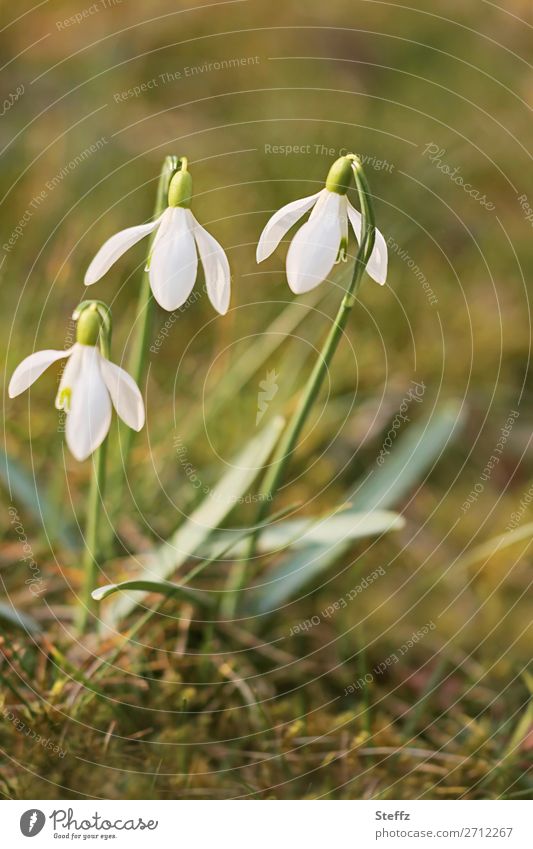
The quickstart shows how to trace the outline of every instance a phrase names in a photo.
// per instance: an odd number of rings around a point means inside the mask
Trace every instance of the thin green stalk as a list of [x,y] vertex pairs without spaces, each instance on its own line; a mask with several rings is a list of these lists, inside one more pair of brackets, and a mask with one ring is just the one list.
[[446,657],[442,657],[438,661],[424,688],[422,693],[415,704],[412,710],[408,714],[404,729],[404,739],[409,742],[412,739],[418,725],[419,720],[425,707],[433,692],[442,680],[448,662]]
[[[139,296],[135,324],[136,328],[129,365],[129,371],[139,388],[144,375],[147,359],[149,335],[151,330],[154,305],[147,268],[150,259],[155,232],[150,239],[145,267],[143,274]],[[158,184],[153,218],[159,217],[168,206],[168,192],[171,179],[174,173],[179,169],[180,159],[174,155],[165,156]],[[123,469],[126,471],[135,433],[131,428],[127,428],[124,435],[122,461]]]
[[[341,338],[352,308],[355,304],[363,273],[374,247],[375,229],[374,217],[367,183],[361,166],[353,168],[361,206],[363,238],[355,262],[353,275],[319,356],[309,378],[299,403],[276,450],[275,457],[267,473],[262,488],[262,495],[266,497],[261,500],[255,524],[260,524],[268,512],[270,504],[277,493],[293,451],[313,405],[317,397]],[[259,533],[255,532],[253,539],[253,549]]]
[[80,634],[86,632],[90,615],[95,613],[96,605],[91,596],[92,591],[96,585],[99,559],[101,555],[99,541],[100,514],[104,496],[106,471],[107,437],[95,453],[90,488],[82,564],[83,576],[83,583],[79,601],[77,624]]
[[[363,623],[361,623],[358,630],[359,642],[359,648],[357,660],[359,678],[365,682],[368,671],[365,632]],[[362,694],[362,705],[363,713],[362,720],[363,730],[369,738],[371,734],[371,718],[370,691],[368,686],[364,686]]]
[[[363,273],[373,250],[375,238],[375,224],[373,210],[367,181],[360,161],[354,157],[353,172],[358,193],[362,216],[362,238],[355,262],[353,275],[327,337],[307,382],[299,402],[278,445],[272,462],[265,476],[261,491],[260,505],[255,520],[256,525],[262,525],[282,482],[289,462],[303,428],[319,392],[341,338],[359,289]],[[234,592],[233,599],[233,611],[242,591],[247,568],[244,561],[234,573],[231,582],[231,588]],[[261,530],[257,529],[251,538],[248,555],[250,559],[255,555],[257,540]]]

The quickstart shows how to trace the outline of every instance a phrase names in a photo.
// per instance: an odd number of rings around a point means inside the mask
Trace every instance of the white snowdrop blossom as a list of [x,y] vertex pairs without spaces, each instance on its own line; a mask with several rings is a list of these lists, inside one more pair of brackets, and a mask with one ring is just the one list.
[[[351,161],[345,162],[350,157],[343,157],[332,166],[325,188],[317,193],[290,203],[278,210],[270,219],[261,234],[256,253],[257,263],[266,259],[272,254],[291,227],[307,212],[311,210],[310,218],[296,233],[289,247],[286,263],[287,280],[292,291],[298,295],[312,290],[327,278],[336,262],[345,258],[350,224],[359,243],[361,239],[362,223],[361,213],[353,207],[346,195],[351,172]],[[374,247],[366,268],[367,273],[380,285],[385,284],[387,272],[387,247],[384,237],[376,228]],[[334,180],[331,176],[337,168]]]
[[60,382],[55,405],[66,412],[66,441],[71,452],[77,460],[84,461],[101,445],[110,428],[112,404],[122,420],[130,427],[137,431],[142,429],[145,417],[143,400],[137,385],[128,373],[105,358],[96,346],[76,342],[69,350],[45,350],[33,353],[22,361],[15,370],[9,385],[9,395],[12,399],[31,386],[51,364],[63,358],[67,360]]
[[170,312],[177,309],[187,301],[196,281],[198,268],[198,253],[203,266],[207,293],[214,308],[223,315],[228,311],[230,296],[230,269],[226,255],[220,244],[198,222],[189,208],[192,194],[192,180],[187,170],[181,170],[174,174],[169,187],[168,208],[155,220],[149,223],[128,228],[114,235],[104,243],[90,264],[85,276],[85,285],[91,285],[98,281],[126,251],[144,237],[156,232],[147,267],[152,292],[159,305]]

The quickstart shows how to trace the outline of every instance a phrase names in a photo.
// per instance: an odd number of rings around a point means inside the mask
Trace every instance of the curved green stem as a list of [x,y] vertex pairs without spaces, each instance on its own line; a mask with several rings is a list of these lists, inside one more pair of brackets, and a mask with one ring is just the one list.
[[[363,273],[373,250],[375,238],[375,223],[373,209],[367,181],[360,161],[354,156],[352,167],[359,198],[362,216],[362,239],[356,258],[352,278],[343,298],[341,304],[296,408],[279,442],[272,462],[265,476],[261,490],[260,504],[255,521],[255,525],[262,525],[283,480],[284,475],[302,430],[319,392],[341,338],[351,310],[355,303]],[[229,588],[233,590],[232,603],[226,606],[226,613],[230,614],[234,611],[243,588],[246,571],[246,562],[243,562],[231,577]],[[261,529],[257,529],[251,538],[248,554],[249,559],[255,555],[256,544]]]

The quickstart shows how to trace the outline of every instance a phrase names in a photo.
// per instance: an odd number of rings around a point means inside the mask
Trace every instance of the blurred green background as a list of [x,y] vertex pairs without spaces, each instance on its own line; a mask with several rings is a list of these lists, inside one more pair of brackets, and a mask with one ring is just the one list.
[[[226,318],[216,316],[197,282],[198,298],[177,320],[150,361],[146,386],[148,425],[136,440],[129,486],[112,520],[125,551],[142,551],[172,531],[199,499],[176,456],[175,434],[186,442],[189,462],[211,486],[254,430],[259,384],[274,369],[279,387],[263,421],[290,410],[341,297],[340,287],[328,283],[297,302],[291,333],[273,324],[295,300],[284,278],[284,245],[261,267],[254,262],[258,235],[275,208],[321,188],[331,162],[345,149],[364,155],[379,227],[390,244],[388,281],[383,290],[367,278],[325,387],[299,448],[279,505],[303,501],[302,516],[338,505],[355,480],[374,469],[380,446],[412,380],[427,387],[402,432],[451,408],[458,421],[447,447],[396,506],[408,521],[401,532],[356,550],[359,576],[383,565],[388,572],[353,605],[304,636],[288,637],[289,627],[323,609],[354,585],[348,559],[336,565],[322,584],[271,621],[266,637],[295,660],[293,669],[277,677],[226,645],[219,650],[231,672],[179,652],[180,630],[158,620],[146,642],[169,649],[163,660],[152,648],[153,682],[143,683],[146,658],[141,646],[109,671],[106,695],[123,694],[136,707],[126,718],[103,698],[73,722],[69,717],[78,693],[44,669],[54,655],[7,629],[2,676],[7,704],[29,703],[50,737],[63,740],[68,757],[53,761],[6,721],[0,727],[8,754],[3,793],[16,796],[190,797],[492,797],[530,794],[531,717],[524,669],[531,655],[530,536],[464,561],[465,553],[505,532],[518,510],[522,530],[531,518],[527,495],[531,480],[530,314],[528,297],[533,199],[530,163],[531,5],[521,0],[507,0],[503,9],[482,0],[410,4],[366,0],[268,4],[252,0],[185,5],[163,1],[54,2],[4,7],[2,147],[1,330],[5,345],[5,377],[33,349],[68,346],[71,312],[84,295],[83,274],[96,249],[111,233],[150,218],[161,160],[168,153],[188,155],[195,184],[194,215],[225,245],[232,269],[232,303]],[[88,673],[94,657],[110,648],[71,643],[68,606],[79,583],[78,559],[62,547],[50,525],[13,494],[4,465],[4,538],[0,556],[5,598],[40,620],[70,663]],[[11,465],[36,480],[39,493],[73,528],[84,519],[89,466],[66,456],[51,401],[58,378],[53,369],[25,396],[4,404],[4,447]],[[115,362],[127,360],[144,255],[142,245],[129,251],[90,293],[113,306]],[[407,658],[372,684],[370,720],[359,718],[360,697],[343,694],[359,672],[351,658],[363,629],[370,666],[380,663],[429,620],[438,626]],[[32,599],[7,508],[16,505],[47,584],[46,596]],[[257,674],[253,693],[268,699],[266,721],[229,709],[242,692],[194,685],[199,681],[245,681]],[[242,386],[235,377],[268,337],[281,342]],[[517,412],[496,465],[485,471],[512,411]],[[152,334],[155,341],[169,316],[158,310]],[[252,515],[245,504],[231,518],[240,525]],[[421,707],[412,725],[404,721],[414,703]],[[170,672],[184,686],[163,687]],[[135,573],[130,560],[111,567]],[[387,751],[367,754],[370,744]]]

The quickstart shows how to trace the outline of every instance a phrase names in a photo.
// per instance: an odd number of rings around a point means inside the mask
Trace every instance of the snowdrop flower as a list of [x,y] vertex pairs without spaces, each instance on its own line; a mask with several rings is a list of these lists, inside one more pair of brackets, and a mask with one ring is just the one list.
[[187,162],[184,156],[181,160],[181,169],[174,174],[170,183],[168,195],[168,207],[159,218],[149,223],[128,228],[112,236],[100,249],[92,261],[85,275],[85,284],[90,285],[98,281],[126,251],[144,237],[155,232],[155,237],[147,266],[152,292],[159,305],[169,311],[175,310],[187,300],[193,288],[197,275],[199,253],[204,270],[207,293],[212,304],[219,313],[224,314],[228,311],[230,295],[230,272],[228,260],[221,246],[196,220],[190,209],[192,194],[192,178],[187,169]]
[[[290,203],[278,210],[269,220],[262,233],[258,244],[256,257],[258,263],[269,257],[292,226],[308,211],[312,210],[308,221],[297,231],[289,247],[286,263],[287,280],[294,294],[301,294],[312,290],[328,277],[335,263],[346,258],[348,239],[348,225],[350,224],[358,241],[361,241],[362,217],[346,197],[352,176],[353,156],[349,155],[339,158],[330,169],[324,189],[313,195]],[[374,247],[366,268],[367,273],[382,286],[385,282],[387,271],[387,247],[383,235],[376,228]]]
[[97,308],[87,308],[80,314],[77,326],[76,343],[68,350],[45,350],[34,353],[22,361],[13,374],[8,388],[10,398],[17,396],[33,384],[51,364],[63,358],[67,360],[60,382],[55,404],[56,408],[66,412],[66,439],[69,449],[77,460],[82,461],[88,458],[101,444],[109,432],[112,404],[122,420],[137,432],[143,427],[145,417],[142,396],[136,384],[127,372],[104,357],[97,346],[101,326]]

